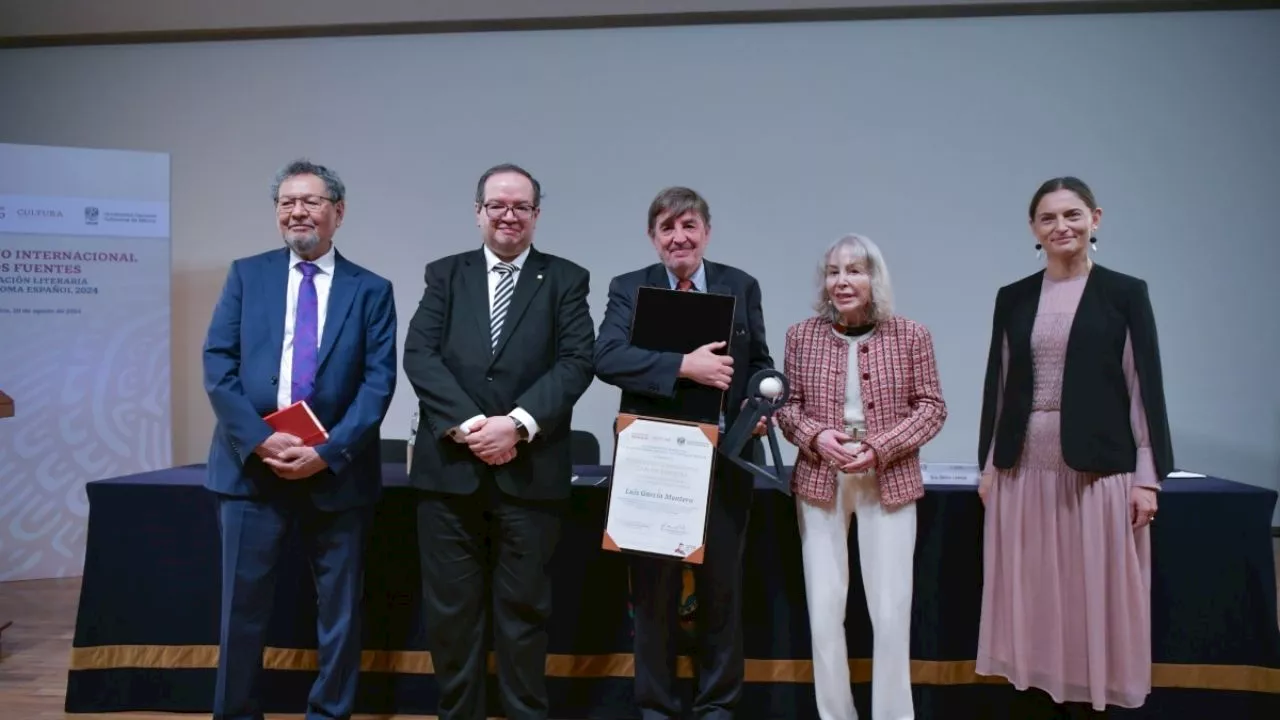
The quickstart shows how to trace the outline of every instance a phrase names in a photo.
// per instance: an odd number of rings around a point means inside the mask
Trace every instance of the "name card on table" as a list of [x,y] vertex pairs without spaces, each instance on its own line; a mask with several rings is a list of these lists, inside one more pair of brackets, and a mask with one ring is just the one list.
[[923,481],[925,485],[957,485],[977,487],[980,483],[980,470],[977,464],[955,463],[922,463]]

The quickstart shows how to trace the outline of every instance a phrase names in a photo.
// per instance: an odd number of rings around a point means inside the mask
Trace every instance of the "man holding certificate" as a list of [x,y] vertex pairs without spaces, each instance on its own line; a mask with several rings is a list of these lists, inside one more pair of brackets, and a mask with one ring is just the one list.
[[[775,367],[766,343],[760,287],[756,279],[739,269],[702,259],[710,236],[710,213],[706,201],[692,189],[675,187],[662,190],[649,206],[647,231],[661,262],[614,278],[610,284],[607,306],[594,348],[597,377],[622,389],[622,411],[650,417],[691,419],[722,432],[733,424],[746,398],[748,381],[755,372]],[[698,595],[696,668],[697,684],[692,712],[699,718],[731,718],[740,697],[744,673],[741,615],[742,560],[753,489],[752,473],[717,456],[708,495],[674,491],[633,490],[625,499],[656,507],[687,504],[684,499],[706,503],[704,546],[694,569]],[[635,696],[644,720],[684,717],[675,685],[677,613],[683,563],[678,552],[673,556],[638,553],[631,556],[635,617]],[[653,349],[653,344],[638,342],[635,333],[659,314],[658,305],[671,306],[670,290],[714,295],[699,305],[707,315],[669,317],[671,334],[687,333],[688,327],[717,327],[724,318],[723,332],[714,329],[709,340],[684,353]],[[694,424],[654,424],[661,432],[647,434],[651,448],[666,436],[674,438],[667,471],[680,468],[680,458],[694,458],[698,438],[687,433]],[[743,451],[744,456],[761,450],[754,438]],[[615,460],[615,476],[621,471],[622,456]]]

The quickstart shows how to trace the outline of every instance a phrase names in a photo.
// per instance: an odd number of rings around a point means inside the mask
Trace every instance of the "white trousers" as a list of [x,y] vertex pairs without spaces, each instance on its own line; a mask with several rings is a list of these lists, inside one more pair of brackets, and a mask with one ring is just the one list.
[[857,532],[862,579],[873,632],[872,684],[872,720],[914,720],[910,678],[910,630],[916,519],[915,502],[890,511],[882,506],[875,472],[854,475],[838,474],[834,502],[822,504],[798,497],[797,508],[808,612],[810,619],[817,704],[820,720],[857,720],[850,680],[845,622],[850,572],[848,538],[852,514],[858,513]]

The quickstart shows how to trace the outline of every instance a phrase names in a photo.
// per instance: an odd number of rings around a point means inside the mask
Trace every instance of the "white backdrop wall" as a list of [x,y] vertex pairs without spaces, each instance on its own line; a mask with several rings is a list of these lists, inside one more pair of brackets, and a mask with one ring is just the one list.
[[[1026,203],[1040,180],[1075,173],[1094,186],[1104,210],[1097,261],[1148,280],[1160,330],[1176,456],[1179,466],[1273,488],[1280,478],[1280,386],[1274,369],[1280,348],[1274,206],[1279,195],[1280,11],[1253,12],[1034,17],[494,33],[0,51],[0,141],[150,149],[172,154],[175,461],[202,462],[213,420],[200,384],[200,344],[228,261],[278,244],[268,193],[272,173],[300,154],[338,169],[350,187],[348,215],[338,237],[339,250],[395,282],[401,337],[420,296],[424,263],[477,244],[471,201],[475,178],[492,162],[519,161],[540,177],[547,192],[536,244],[593,270],[592,313],[599,324],[609,278],[655,258],[644,234],[646,204],[666,184],[690,184],[709,197],[714,227],[709,257],[738,265],[761,278],[771,347],[780,365],[784,330],[809,312],[814,268],[822,247],[844,232],[861,231],[880,241],[888,256],[902,313],[928,324],[934,334],[950,420],[924,454],[927,460],[973,462],[992,303],[997,288],[1039,268],[1026,222]],[[580,402],[574,425],[600,435],[606,453],[618,391],[596,382]],[[402,378],[383,434],[404,437],[415,399]]]

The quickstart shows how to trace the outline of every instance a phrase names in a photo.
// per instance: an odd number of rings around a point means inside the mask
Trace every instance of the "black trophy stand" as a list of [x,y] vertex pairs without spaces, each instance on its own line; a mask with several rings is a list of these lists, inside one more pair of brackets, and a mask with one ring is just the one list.
[[[789,397],[789,381],[783,373],[772,369],[760,370],[749,380],[747,390],[747,401],[732,427],[728,429],[719,446],[720,454],[764,481],[774,489],[791,496],[790,481],[783,465],[773,417],[777,410],[785,404]],[[762,418],[766,418],[766,433],[772,461],[772,467],[758,464],[742,456],[742,451],[753,438],[755,429]],[[772,377],[781,384],[781,391],[770,397],[762,393],[760,387],[763,382]]]

